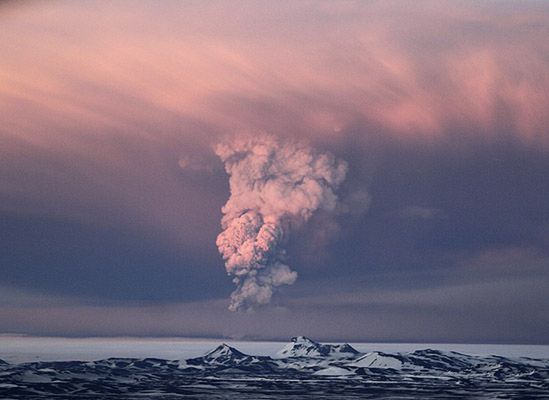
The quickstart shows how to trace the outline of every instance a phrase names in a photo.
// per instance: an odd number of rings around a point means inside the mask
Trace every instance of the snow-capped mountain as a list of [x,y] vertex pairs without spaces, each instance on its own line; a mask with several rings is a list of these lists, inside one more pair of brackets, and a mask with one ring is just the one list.
[[[249,356],[230,346],[224,343],[223,344],[214,349],[206,354],[205,356],[194,359],[197,363],[202,363],[212,365],[219,364],[217,365],[235,364],[239,364],[251,356]],[[193,361],[193,359],[186,361],[189,363],[189,361]]]
[[294,398],[304,397],[317,399],[334,398],[343,399],[372,394],[385,398],[480,398],[504,396],[508,398],[549,398],[549,360],[526,358],[508,358],[497,356],[476,356],[430,349],[391,354],[379,352],[360,353],[348,345],[325,345],[304,337],[295,337],[274,357],[248,355],[226,344],[222,344],[203,356],[184,360],[113,358],[95,361],[34,362],[19,364],[8,364],[0,360],[0,398],[21,399],[43,399],[55,397],[92,399],[97,398],[168,398],[179,396],[203,399],[214,398],[278,398],[288,395]]
[[222,344],[202,357],[193,358],[179,364],[179,369],[202,370],[207,370],[208,372],[223,373],[254,373],[272,373],[274,369],[278,367],[277,363],[269,357],[263,356],[253,356],[245,354],[234,348],[226,344]]
[[292,337],[288,344],[284,346],[284,348],[277,353],[277,358],[302,357],[322,357],[347,358],[356,356],[359,352],[348,344],[340,344],[336,345],[326,344],[321,344],[303,336]]

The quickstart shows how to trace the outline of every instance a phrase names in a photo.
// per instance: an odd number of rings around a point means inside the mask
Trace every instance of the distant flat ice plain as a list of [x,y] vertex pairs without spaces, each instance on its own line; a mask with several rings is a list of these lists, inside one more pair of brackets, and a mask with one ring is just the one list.
[[[241,341],[217,339],[157,338],[71,338],[18,336],[0,335],[0,358],[10,363],[18,363],[34,361],[67,361],[74,360],[87,361],[103,359],[113,357],[142,358],[151,357],[172,360],[186,359],[203,355],[222,343],[226,343],[248,354],[274,356],[287,342],[259,341]],[[499,355],[509,357],[549,358],[549,345],[512,345],[490,344],[440,344],[418,343],[359,343],[351,342],[350,344],[361,352],[378,351],[391,353],[400,352],[405,352],[428,348],[433,349],[455,351],[462,353],[474,355]]]

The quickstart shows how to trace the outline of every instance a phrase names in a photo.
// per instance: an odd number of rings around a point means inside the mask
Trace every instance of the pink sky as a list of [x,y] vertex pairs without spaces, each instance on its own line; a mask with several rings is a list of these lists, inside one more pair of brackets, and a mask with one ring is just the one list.
[[[511,273],[500,265],[514,260],[509,254],[523,254],[527,284],[540,311],[548,308],[541,298],[547,284],[547,259],[546,160],[549,142],[549,3],[532,1],[257,1],[159,1],[76,2],[60,1],[4,1],[0,7],[0,214],[20,225],[23,239],[42,226],[74,224],[101,232],[137,232],[159,249],[177,249],[196,282],[184,274],[190,299],[227,317],[218,291],[225,273],[214,241],[220,230],[221,208],[229,196],[228,178],[212,148],[225,136],[262,133],[306,139],[316,151],[329,152],[348,163],[350,172],[340,189],[342,199],[364,204],[361,211],[342,221],[324,215],[310,221],[294,260],[301,278],[289,304],[302,308],[303,314],[288,311],[294,324],[309,312],[303,303],[355,304],[345,294],[358,281],[370,282],[366,273],[383,265],[409,272],[428,246],[407,232],[435,226],[437,235],[422,237],[429,245],[429,268],[451,265],[460,271],[496,258],[498,267],[494,275]],[[72,305],[70,283],[81,289],[75,272],[72,281],[55,286],[51,293],[34,293],[33,274],[19,287],[11,281],[0,282],[19,294],[9,298],[61,298],[64,305],[50,309],[65,315],[68,327],[80,314]],[[444,280],[462,284],[460,274],[425,274],[440,286],[424,290],[405,286],[414,279],[402,278],[400,287],[436,300],[445,293]],[[16,321],[39,332],[42,321],[32,324],[43,308],[27,308],[24,313],[9,305],[0,328]],[[327,276],[338,268],[348,272],[349,282],[326,286],[316,294],[315,267]],[[438,322],[428,310],[418,319],[399,308],[417,332]],[[467,284],[496,298],[516,283],[510,278],[490,291],[470,280]],[[207,296],[198,296],[196,287],[217,273],[221,276]],[[503,330],[510,319],[500,306],[496,325],[485,328],[488,333]],[[26,249],[9,249],[17,261],[40,246],[31,241]],[[398,325],[398,317],[379,330],[379,338]],[[485,300],[486,313],[477,315],[472,326],[494,311]],[[123,259],[105,257],[105,265],[124,265]],[[193,316],[193,303],[174,306]],[[330,269],[321,262],[339,257],[343,260]],[[14,262],[9,271],[27,271]],[[85,321],[86,328],[95,325],[96,316]],[[273,308],[262,321],[281,313]],[[227,325],[240,328],[241,316]],[[356,327],[368,325],[367,316],[356,323]],[[534,327],[536,318],[526,315],[527,323]],[[91,305],[90,315],[104,311]],[[465,246],[478,237],[478,247]],[[88,247],[103,256],[99,245]],[[354,320],[351,311],[339,318]],[[371,255],[378,258],[362,268]],[[478,255],[503,254],[501,258]],[[514,331],[520,333],[520,317]],[[300,299],[304,287],[309,293]]]
[[[79,136],[137,136],[144,139],[169,141],[170,131],[145,127],[140,122],[173,118],[199,120],[226,134],[239,130],[265,129],[280,134],[314,135],[328,141],[343,135],[356,123],[364,123],[385,134],[406,137],[433,138],[464,126],[487,135],[497,135],[499,130],[507,130],[534,144],[547,144],[549,71],[546,67],[548,11],[536,5],[505,3],[497,8],[475,2],[423,2],[420,6],[410,2],[339,2],[236,3],[210,2],[165,3],[161,8],[153,3],[73,4],[69,2],[12,4],[0,9],[3,29],[0,45],[5,49],[0,66],[0,103],[4,111],[2,133],[39,146],[62,145],[69,151],[88,144]],[[183,130],[177,135],[193,135]]]

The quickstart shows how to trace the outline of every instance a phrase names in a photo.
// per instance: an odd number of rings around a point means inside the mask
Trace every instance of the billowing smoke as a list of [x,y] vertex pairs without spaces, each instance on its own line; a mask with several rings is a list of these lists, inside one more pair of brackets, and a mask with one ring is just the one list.
[[345,178],[347,167],[346,162],[338,160],[331,154],[317,152],[305,143],[291,140],[284,140],[265,134],[254,136],[241,136],[217,145],[215,151],[224,163],[226,170],[230,177],[230,198],[222,209],[224,215],[221,223],[223,230],[218,237],[216,243],[225,263],[227,273],[232,276],[237,287],[231,296],[230,310],[248,310],[255,306],[269,303],[276,287],[293,284],[298,276],[285,262],[284,244],[288,239],[290,229],[307,221],[317,209],[333,210],[338,202],[335,191]]

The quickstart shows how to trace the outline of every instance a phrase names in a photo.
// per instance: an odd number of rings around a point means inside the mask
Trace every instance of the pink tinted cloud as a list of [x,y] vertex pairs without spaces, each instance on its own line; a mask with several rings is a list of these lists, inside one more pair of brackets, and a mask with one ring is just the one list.
[[[20,198],[32,198],[29,208],[74,216],[95,221],[106,203],[118,218],[171,231],[181,242],[212,243],[219,227],[216,215],[227,194],[214,191],[207,175],[218,166],[210,150],[221,134],[264,130],[277,135],[303,136],[323,144],[367,140],[370,135],[384,135],[393,139],[435,142],[456,134],[496,139],[502,134],[515,136],[525,143],[546,148],[549,140],[549,81],[548,54],[549,6],[530,3],[512,7],[466,2],[441,3],[433,2],[281,2],[274,3],[166,2],[161,6],[147,1],[101,4],[62,1],[14,3],[1,9],[0,110],[2,119],[0,156],[3,161],[1,194],[17,200],[1,208],[25,208]],[[183,160],[200,160],[201,168],[179,168]],[[198,179],[182,179],[181,174],[200,175]],[[112,214],[103,216],[103,224],[112,222]]]
[[[32,141],[57,140],[60,127],[75,128],[81,123],[98,128],[95,134],[131,134],[162,136],[161,132],[143,132],[138,121],[155,118],[155,109],[205,121],[226,131],[258,127],[283,132],[279,119],[289,116],[297,133],[316,135],[343,135],[346,127],[360,119],[385,129],[385,134],[419,138],[443,136],[452,126],[463,124],[494,135],[502,116],[509,120],[511,130],[526,141],[546,142],[549,77],[547,66],[549,7],[521,5],[512,10],[493,10],[487,5],[464,2],[442,7],[437,4],[343,2],[317,7],[318,3],[244,4],[240,8],[222,3],[168,3],[159,8],[148,2],[120,3],[101,8],[90,4],[61,3],[27,5],[2,17],[6,33],[1,40],[5,55],[0,63],[0,102],[8,112],[3,131]],[[245,111],[247,102],[273,108],[271,116]],[[37,132],[32,123],[57,128],[55,133]]]

